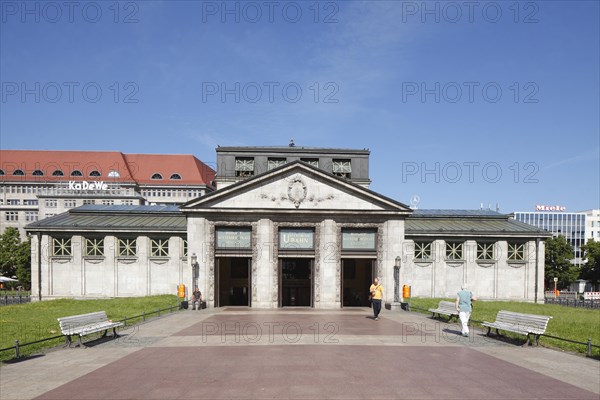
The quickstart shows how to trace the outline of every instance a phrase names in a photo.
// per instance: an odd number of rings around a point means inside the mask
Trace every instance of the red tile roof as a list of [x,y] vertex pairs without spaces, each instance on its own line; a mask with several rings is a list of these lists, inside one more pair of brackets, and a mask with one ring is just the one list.
[[108,182],[139,184],[172,185],[206,185],[211,186],[215,176],[215,171],[192,155],[170,155],[124,154],[119,152],[101,151],[49,151],[27,150],[0,150],[0,182],[61,182],[73,180],[100,180]]

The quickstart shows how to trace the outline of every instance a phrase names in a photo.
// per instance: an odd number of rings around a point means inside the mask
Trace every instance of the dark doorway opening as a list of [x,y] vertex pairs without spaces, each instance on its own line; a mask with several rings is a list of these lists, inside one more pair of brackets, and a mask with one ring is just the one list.
[[251,296],[250,292],[251,284],[251,259],[238,257],[225,257],[217,259],[215,270],[215,292],[216,307],[235,306],[250,306],[250,302]]
[[343,307],[370,307],[369,296],[369,288],[373,279],[373,259],[342,259],[342,279]]
[[281,259],[280,266],[281,266],[280,275],[280,307],[312,307],[312,282],[313,277],[312,268],[313,264],[312,259],[306,259],[301,258],[297,259]]

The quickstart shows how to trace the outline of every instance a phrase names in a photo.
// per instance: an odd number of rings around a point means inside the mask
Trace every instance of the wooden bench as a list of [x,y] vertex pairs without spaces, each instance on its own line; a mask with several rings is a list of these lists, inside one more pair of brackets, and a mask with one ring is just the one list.
[[121,322],[115,322],[109,321],[105,311],[101,311],[85,314],[58,318],[62,334],[65,335],[66,345],[70,347],[71,343],[71,336],[76,335],[78,336],[78,343],[80,347],[84,347],[81,341],[82,336],[83,336],[97,332],[104,331],[102,337],[106,336],[109,329],[113,329],[113,337],[118,337],[116,330],[116,328],[124,324]]
[[436,312],[440,318],[442,314],[449,316],[449,322],[454,318],[458,318],[458,312],[456,309],[456,304],[452,302],[446,301],[440,301],[436,309],[429,309],[428,311],[432,312],[432,318],[436,318],[435,317]]
[[495,323],[485,321],[481,324],[488,328],[487,336],[489,336],[492,328],[496,329],[496,333],[500,336],[500,330],[513,332],[519,334],[526,335],[527,337],[526,345],[530,343],[530,336],[534,334],[536,345],[539,345],[539,337],[545,333],[549,320],[553,317],[533,314],[526,314],[502,310],[497,314]]

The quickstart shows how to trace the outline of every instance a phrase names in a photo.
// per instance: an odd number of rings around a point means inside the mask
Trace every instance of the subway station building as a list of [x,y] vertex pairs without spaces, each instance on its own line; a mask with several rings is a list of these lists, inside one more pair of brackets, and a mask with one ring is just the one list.
[[453,297],[463,283],[482,299],[527,300],[543,299],[544,241],[551,233],[511,219],[509,215],[486,210],[416,210],[369,189],[368,150],[323,149],[290,146],[286,147],[217,148],[216,190],[177,206],[127,205],[85,205],[28,225],[25,230],[32,235],[32,291],[37,299],[64,297],[89,298],[175,294],[179,284],[200,288],[209,307],[247,306],[258,308],[305,307],[328,309],[368,305],[368,288],[374,276],[379,276],[385,289],[384,302],[392,307],[400,305],[402,285],[410,285],[414,297]]

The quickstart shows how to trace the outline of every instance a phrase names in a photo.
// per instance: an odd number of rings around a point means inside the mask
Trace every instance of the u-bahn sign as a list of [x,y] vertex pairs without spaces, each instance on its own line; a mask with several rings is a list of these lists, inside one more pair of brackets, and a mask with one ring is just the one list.
[[314,231],[311,229],[281,229],[279,233],[279,243],[281,249],[288,249],[311,250],[314,248]]

